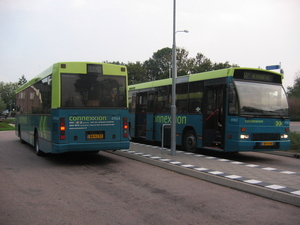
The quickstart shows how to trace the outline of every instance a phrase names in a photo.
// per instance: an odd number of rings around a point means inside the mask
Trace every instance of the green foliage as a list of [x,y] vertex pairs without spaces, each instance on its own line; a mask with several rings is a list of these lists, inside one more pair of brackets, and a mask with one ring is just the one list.
[[0,122],[0,131],[14,130],[15,128],[9,124],[13,124],[14,122],[14,120],[5,120],[2,122]]
[[[144,82],[157,80],[171,77],[172,65],[172,49],[168,47],[165,47],[153,53],[152,57],[142,63],[140,62],[124,64],[128,67],[129,84],[134,84]],[[182,48],[176,48],[177,72],[177,76],[180,76],[208,71],[226,68],[235,67],[239,67],[236,64],[230,65],[228,61],[224,63],[212,63],[212,61],[201,53],[198,53],[195,58],[189,58],[189,53],[186,49]]]
[[19,86],[17,82],[14,83],[10,82],[8,83],[0,82],[0,95],[5,104],[6,104],[6,109],[15,108],[16,96],[15,91]]
[[[147,60],[143,63],[143,66],[146,70],[146,81],[152,81],[161,79],[168,78],[171,69],[172,53],[172,49],[167,47],[162,49],[161,49],[154,53],[153,53],[152,57]],[[134,82],[137,83],[139,82]]]
[[107,61],[103,61],[103,63],[111,64],[120,65],[126,65],[124,63],[117,61],[112,61],[112,62],[105,60]]
[[147,80],[146,68],[144,68],[142,63],[138,61],[134,63],[129,62],[127,65],[128,72],[129,71],[130,71],[128,75],[128,80],[129,84],[134,84],[134,82],[139,83],[146,82]]
[[[143,64],[143,66],[146,70],[146,81],[152,81],[157,80],[159,76],[160,76],[162,72],[161,73],[161,68],[159,68],[157,61],[151,58],[150,59],[145,61]],[[128,70],[129,75],[130,74],[130,70]],[[134,83],[137,83],[135,80]]]
[[18,85],[21,86],[26,83],[27,83],[27,80],[23,74],[21,78],[19,78]]
[[192,59],[192,63],[193,63],[191,67],[191,72],[192,74],[197,73],[199,73],[213,70],[212,63],[210,59],[205,57],[202,53],[197,53],[197,54],[195,58],[196,59]]
[[298,121],[300,121],[300,71],[298,71],[295,75],[294,83],[293,87],[288,86],[287,91],[288,99],[289,103],[290,113],[291,120]]
[[[129,84],[134,84],[151,81],[163,79],[171,77],[172,65],[172,49],[168,47],[165,47],[153,53],[152,57],[147,60],[143,62],[138,61],[134,63],[135,62],[129,62],[126,64],[122,62],[116,61],[108,62],[110,61],[104,61],[104,63],[107,63],[127,66],[128,72],[128,76]],[[233,67],[239,67],[235,64],[230,65],[228,61],[224,63],[213,63],[209,58],[205,57],[202,53],[198,53],[195,58],[189,58],[189,53],[186,49],[182,48],[176,48],[177,72],[177,76],[181,76],[189,74],[199,73],[214,70]]]
[[290,87],[290,85],[287,89],[287,93],[289,98],[295,98],[300,99],[300,71],[298,71],[295,75],[294,83],[293,87]]
[[[16,100],[16,96],[15,92],[17,88],[21,86],[27,82],[27,80],[23,74],[22,76],[18,82],[10,82],[8,83],[0,82],[0,112],[1,112],[5,109],[7,109],[11,110],[15,108]],[[3,110],[2,109],[3,105],[3,101],[5,105]]]
[[4,101],[3,101],[1,97],[0,98],[0,116],[2,112],[6,109],[6,105]]
[[290,135],[291,145],[290,150],[293,151],[300,152],[300,133],[296,132],[291,132]]
[[290,116],[291,120],[296,121],[300,121],[300,98],[295,98],[291,97],[288,99],[289,105]]
[[192,60],[188,58],[189,52],[183,48],[177,48],[176,51],[177,69],[177,76],[181,76],[186,75],[191,73],[190,68],[193,67]]

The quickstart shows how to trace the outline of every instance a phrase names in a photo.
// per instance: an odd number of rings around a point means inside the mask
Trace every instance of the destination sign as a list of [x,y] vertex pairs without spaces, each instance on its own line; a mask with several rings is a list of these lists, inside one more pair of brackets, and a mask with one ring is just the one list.
[[277,83],[281,83],[281,75],[279,74],[269,72],[265,71],[251,70],[236,69],[234,73],[234,78],[238,79],[251,80],[265,82]]
[[273,80],[273,76],[270,74],[265,74],[253,72],[245,72],[244,75],[244,79],[253,80],[263,81],[272,82]]
[[87,64],[87,73],[92,73],[103,74],[102,65],[94,64]]

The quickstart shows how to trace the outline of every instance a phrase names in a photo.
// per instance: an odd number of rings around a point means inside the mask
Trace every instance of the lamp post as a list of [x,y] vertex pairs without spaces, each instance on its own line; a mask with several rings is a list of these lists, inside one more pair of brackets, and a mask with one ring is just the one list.
[[176,0],[174,0],[173,7],[173,36],[172,55],[172,93],[171,112],[171,155],[175,155],[176,153],[176,80],[177,74],[176,55],[176,33],[179,32],[183,32],[188,33],[188,31],[186,30],[180,31],[176,31]]

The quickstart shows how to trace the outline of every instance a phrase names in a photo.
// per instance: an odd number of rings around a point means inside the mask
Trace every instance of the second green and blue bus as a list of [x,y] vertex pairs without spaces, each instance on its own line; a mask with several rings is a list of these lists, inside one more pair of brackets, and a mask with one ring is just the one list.
[[17,110],[16,125],[16,133],[22,141],[26,142],[34,146],[37,155],[41,155],[44,153],[60,153],[74,151],[80,151],[97,152],[101,150],[110,150],[129,149],[128,126],[127,78],[127,70],[125,66],[100,63],[80,62],[61,62],[54,64],[18,89],[16,99]]
[[[225,152],[258,151],[288,150],[290,146],[289,133],[290,122],[287,98],[282,85],[282,75],[271,71],[247,68],[230,68],[221,70],[183,76],[176,79],[176,144],[182,146],[185,151],[194,152],[199,148]],[[129,133],[132,138],[158,141],[162,141],[162,130],[166,134],[164,138],[165,143],[169,143],[171,117],[170,113],[171,103],[171,89],[172,79],[165,79],[151,82],[133,85],[129,86]]]

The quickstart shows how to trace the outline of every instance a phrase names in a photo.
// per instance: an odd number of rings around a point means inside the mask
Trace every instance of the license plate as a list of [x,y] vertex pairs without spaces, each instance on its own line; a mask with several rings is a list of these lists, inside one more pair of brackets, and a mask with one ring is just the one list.
[[103,139],[104,137],[104,135],[102,134],[88,134],[87,137],[87,139]]
[[262,146],[273,146],[274,144],[274,142],[262,142]]

